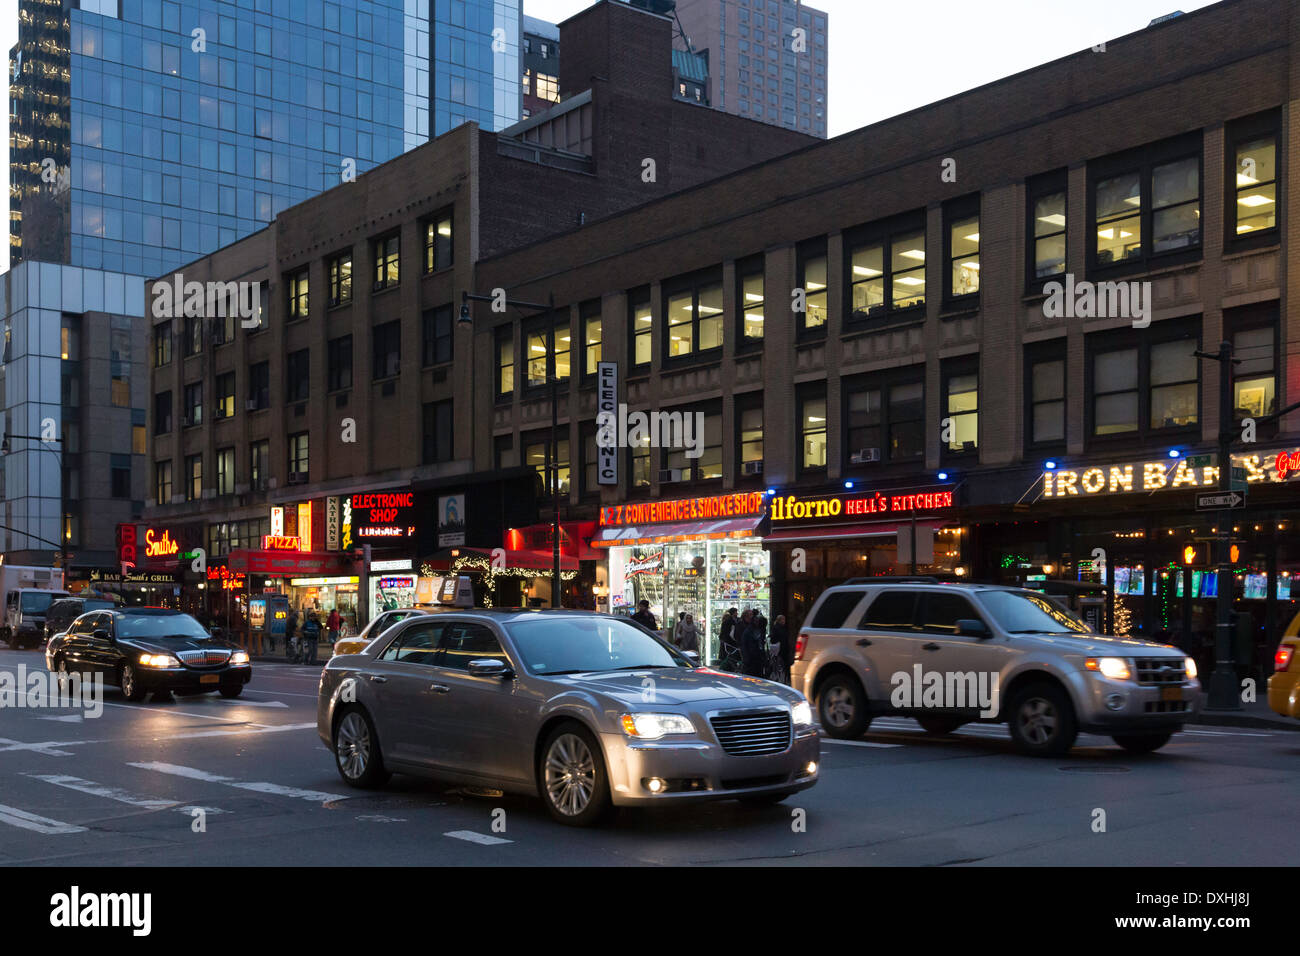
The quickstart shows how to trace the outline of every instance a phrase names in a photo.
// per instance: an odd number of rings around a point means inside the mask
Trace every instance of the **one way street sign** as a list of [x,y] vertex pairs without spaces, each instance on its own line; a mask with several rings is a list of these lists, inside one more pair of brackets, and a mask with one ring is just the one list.
[[1245,503],[1245,494],[1240,491],[1229,491],[1227,492],[1214,492],[1198,493],[1196,497],[1196,510],[1205,511],[1242,508]]

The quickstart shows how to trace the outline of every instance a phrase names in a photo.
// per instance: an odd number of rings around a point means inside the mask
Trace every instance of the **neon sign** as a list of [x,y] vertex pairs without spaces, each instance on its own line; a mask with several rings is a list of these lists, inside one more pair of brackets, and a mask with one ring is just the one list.
[[179,550],[179,545],[171,539],[169,531],[163,530],[160,537],[156,537],[154,529],[150,528],[145,531],[145,541],[146,545],[145,554],[149,557],[163,557],[175,555]]
[[772,498],[771,519],[773,523],[808,520],[832,521],[882,514],[888,515],[921,511],[931,511],[953,507],[953,491],[907,492],[906,493],[878,492],[862,495],[834,496],[809,499],[802,499],[794,495]]
[[663,522],[760,515],[764,507],[764,492],[751,492],[609,506],[601,509],[600,524],[604,526],[638,525]]
[[[1114,464],[1107,463],[1044,472],[1042,477],[1044,498],[1082,497],[1177,490],[1191,488],[1218,488],[1219,468],[1213,454],[1197,457],[1195,466],[1185,458]],[[1286,449],[1281,451],[1256,454],[1232,454],[1231,460],[1234,471],[1242,473],[1247,485],[1285,482],[1300,474],[1300,449]]]
[[377,538],[412,537],[415,533],[414,517],[415,501],[413,492],[356,493],[350,497],[346,514],[350,520],[350,536],[358,539]]
[[300,538],[295,535],[265,535],[263,538],[263,550],[272,550],[295,551],[300,550]]

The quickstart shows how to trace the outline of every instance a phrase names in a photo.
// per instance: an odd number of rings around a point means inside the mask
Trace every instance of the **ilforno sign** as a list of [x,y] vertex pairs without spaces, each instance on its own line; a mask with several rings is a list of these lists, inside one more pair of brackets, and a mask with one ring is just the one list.
[[812,498],[802,498],[795,495],[777,496],[771,500],[770,515],[773,525],[807,521],[822,523],[834,523],[838,521],[857,521],[874,516],[887,516],[944,510],[953,507],[953,494],[951,490],[936,489],[923,491],[905,491],[889,490],[856,495],[837,495]]

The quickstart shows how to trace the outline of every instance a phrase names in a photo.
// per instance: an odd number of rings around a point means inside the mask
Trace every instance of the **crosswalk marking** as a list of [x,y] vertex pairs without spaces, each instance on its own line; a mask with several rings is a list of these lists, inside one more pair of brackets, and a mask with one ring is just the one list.
[[248,782],[192,768],[160,762],[131,762],[127,764],[136,768],[213,783],[217,783],[239,789],[317,802],[326,802],[348,799],[346,795],[283,786],[266,782]]
[[444,836],[482,845],[490,845],[507,844],[514,841],[506,839],[478,833],[474,831],[464,830],[445,832]]
[[902,747],[902,744],[895,744],[856,740],[845,740],[830,738],[823,738],[824,743],[884,749]]
[[55,835],[85,832],[87,828],[70,824],[33,814],[11,807],[0,805],[0,822],[46,835]]
[[119,788],[102,785],[75,776],[39,774],[23,774],[25,776],[79,792],[102,797],[133,806],[149,809],[162,809],[176,806],[176,801],[135,795]]

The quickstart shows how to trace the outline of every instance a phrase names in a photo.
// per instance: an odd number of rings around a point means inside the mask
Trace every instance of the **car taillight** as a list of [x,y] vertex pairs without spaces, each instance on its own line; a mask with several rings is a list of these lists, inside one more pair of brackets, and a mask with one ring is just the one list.
[[1275,671],[1280,672],[1287,671],[1294,655],[1294,646],[1285,644],[1278,647],[1275,657],[1274,667]]
[[807,634],[801,632],[798,636],[794,653],[794,661],[802,661],[808,638]]

